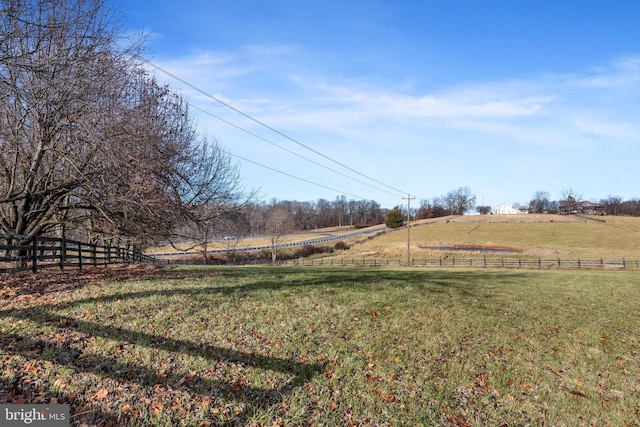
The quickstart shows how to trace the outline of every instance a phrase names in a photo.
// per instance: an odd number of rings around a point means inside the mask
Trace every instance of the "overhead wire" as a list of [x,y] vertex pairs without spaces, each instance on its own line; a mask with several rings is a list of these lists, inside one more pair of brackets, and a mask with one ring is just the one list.
[[[188,105],[224,123],[263,141],[268,143],[280,149],[305,160],[311,163],[344,177],[382,192],[393,195],[397,195],[397,194],[377,187],[336,170],[306,157],[257,134],[248,130],[214,114],[189,102]],[[265,166],[247,159],[242,159],[244,160],[265,167]],[[274,168],[267,167],[268,169],[275,170]],[[293,175],[287,174],[285,174],[291,176]]]
[[364,197],[342,191],[328,186],[311,181],[277,169],[257,162],[238,155],[230,152],[226,150],[221,149],[222,152],[228,155],[235,157],[239,159],[284,175],[301,181],[310,184],[333,191],[338,193],[357,198],[364,200]]
[[[187,86],[205,96],[219,103],[229,109],[279,135],[284,138],[324,158],[346,169],[371,181],[383,186],[396,192],[403,195],[408,193],[384,183],[376,179],[358,171],[310,147],[246,113],[226,102],[208,93],[196,86],[145,58],[140,58],[145,62],[157,70],[165,74]],[[231,125],[249,133],[254,136],[256,135],[235,125]],[[346,175],[329,168],[329,170],[340,174],[346,177]],[[265,140],[270,143],[270,141],[260,137],[260,139]],[[353,179],[352,177],[347,176],[348,178]],[[231,123],[223,120],[226,123]],[[387,192],[386,190],[381,190]]]

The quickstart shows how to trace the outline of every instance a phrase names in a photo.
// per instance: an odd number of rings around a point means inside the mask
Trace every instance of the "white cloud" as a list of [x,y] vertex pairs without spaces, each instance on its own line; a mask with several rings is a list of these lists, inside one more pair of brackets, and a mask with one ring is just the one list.
[[[205,91],[283,132],[294,131],[296,135],[323,135],[323,141],[366,141],[372,144],[381,136],[401,135],[405,141],[416,141],[436,132],[441,137],[466,138],[475,132],[478,140],[493,141],[498,144],[564,147],[575,147],[597,144],[613,139],[636,143],[640,137],[640,127],[632,121],[638,114],[638,100],[628,94],[638,92],[640,85],[640,56],[625,57],[609,65],[585,73],[549,75],[495,82],[481,82],[452,85],[430,93],[409,93],[406,87],[393,88],[386,83],[376,83],[373,77],[345,79],[322,74],[323,70],[308,72],[298,70],[292,57],[297,48],[293,46],[264,46],[252,45],[235,54],[208,52],[199,52],[189,57],[176,59],[162,66]],[[257,124],[248,122],[202,95],[187,88],[185,92],[191,101],[205,108],[217,108],[214,114],[226,114],[226,118],[243,126],[257,128]]]
[[613,64],[603,67],[595,67],[591,73],[583,75],[575,76],[569,79],[572,83],[581,86],[599,88],[626,88],[632,86],[636,86],[636,90],[638,89],[637,85],[640,84],[640,56],[626,56],[617,60]]
[[606,121],[593,117],[587,118],[582,117],[573,120],[569,123],[577,130],[591,135],[597,137],[612,139],[631,139],[640,137],[640,127],[639,125],[626,122]]
[[529,97],[517,99],[493,99],[490,94],[481,100],[450,96],[445,94],[440,96],[429,95],[417,97],[394,95],[372,96],[361,98],[360,103],[376,113],[383,116],[390,115],[397,118],[436,118],[451,119],[465,117],[480,118],[526,116],[539,113],[544,103],[549,102],[553,97]]

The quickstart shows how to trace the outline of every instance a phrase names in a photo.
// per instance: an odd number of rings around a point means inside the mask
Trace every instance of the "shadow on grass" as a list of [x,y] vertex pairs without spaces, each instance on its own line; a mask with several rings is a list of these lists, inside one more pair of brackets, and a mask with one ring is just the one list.
[[[174,339],[123,328],[103,326],[98,324],[57,315],[48,315],[43,318],[40,312],[39,321],[50,323],[66,324],[69,331],[85,334],[84,340],[91,336],[117,340],[127,340],[140,347],[143,341],[145,346],[205,358],[213,365],[220,362],[228,364],[239,364],[245,367],[281,372],[289,378],[280,385],[271,389],[255,387],[247,384],[232,383],[223,379],[214,379],[196,375],[188,380],[186,385],[190,394],[199,394],[203,397],[218,397],[245,403],[245,409],[241,413],[235,414],[230,424],[241,425],[258,409],[263,409],[281,402],[287,395],[323,370],[322,364],[302,363],[296,360],[272,357],[228,349],[205,344],[198,345],[190,341]],[[65,345],[44,337],[26,337],[8,333],[2,339],[7,355],[23,355],[30,359],[36,359],[49,362],[58,367],[69,367],[75,374],[90,373],[121,382],[136,382],[145,387],[155,389],[159,386],[171,389],[179,388],[183,384],[186,372],[179,372],[162,376],[153,368],[130,360],[124,361],[122,355],[93,354],[84,358],[80,346]],[[90,411],[91,420],[83,418],[82,422],[97,423],[122,423],[123,419],[118,419],[118,414]],[[10,389],[17,384],[6,384],[6,388]],[[56,395],[55,390],[51,389],[49,395]],[[69,402],[73,407],[75,403],[72,398]],[[64,404],[64,396],[59,401]]]
[[[271,290],[282,290],[321,286],[327,288],[338,288],[346,286],[357,286],[364,290],[388,286],[407,286],[415,288],[416,292],[433,291],[433,287],[443,288],[464,297],[474,297],[479,292],[483,292],[482,284],[499,285],[509,285],[515,283],[520,283],[540,272],[531,273],[526,271],[470,269],[445,270],[403,269],[387,269],[375,267],[363,268],[325,268],[311,269],[271,267],[250,268],[236,267],[199,267],[186,269],[172,269],[151,279],[177,282],[174,287],[167,289],[154,289],[92,297],[59,304],[55,308],[66,308],[91,303],[105,303],[125,299],[145,298],[151,296],[194,296],[218,294],[224,295],[245,294],[258,291]],[[183,280],[213,279],[213,283],[201,283],[195,288],[182,285]],[[240,276],[245,283],[223,284],[226,280],[237,281]]]
[[[232,383],[228,380],[197,377],[197,381],[188,390],[190,394],[203,397],[212,395],[244,403],[244,410],[236,415],[229,424],[242,425],[258,410],[280,404],[296,389],[323,371],[323,365],[234,350],[207,344],[198,344],[185,339],[176,339],[139,330],[106,325],[57,314],[56,310],[88,304],[100,304],[118,300],[142,298],[150,295],[167,297],[180,295],[196,297],[200,295],[246,293],[264,290],[292,289],[319,286],[335,289],[346,286],[356,286],[364,291],[380,286],[414,286],[417,292],[442,288],[463,297],[473,297],[482,289],[476,283],[504,283],[521,282],[528,273],[518,272],[422,270],[342,269],[303,270],[296,268],[215,268],[169,270],[154,279],[177,282],[175,288],[116,293],[112,295],[91,297],[42,307],[2,310],[0,314],[3,318],[24,319],[43,325],[53,326],[68,335],[74,333],[89,337],[100,337],[207,359],[213,365],[220,362],[279,372],[288,378],[273,388],[262,388]],[[120,382],[135,382],[144,387],[176,387],[176,375],[163,377],[152,367],[114,355],[96,354],[88,358],[82,357],[82,351],[72,342],[56,342],[54,338],[37,333],[32,336],[20,336],[9,332],[0,338],[7,357],[17,356],[46,361],[59,368],[65,367],[77,374],[94,374]],[[74,419],[93,424],[122,423],[121,414],[101,411],[89,413]],[[88,402],[76,402],[72,396],[61,396],[60,403],[70,403],[75,413]],[[13,384],[1,383],[3,395],[22,393],[17,388],[18,378]],[[183,280],[210,278],[212,282],[193,287],[184,286]],[[48,391],[49,396],[61,395],[50,385]],[[221,283],[237,281],[240,276],[244,283],[226,285]]]

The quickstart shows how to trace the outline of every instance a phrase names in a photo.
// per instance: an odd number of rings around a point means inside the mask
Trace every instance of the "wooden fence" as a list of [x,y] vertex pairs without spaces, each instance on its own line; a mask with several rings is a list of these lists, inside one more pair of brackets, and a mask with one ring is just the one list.
[[[423,258],[410,260],[410,265],[417,267],[468,267],[505,268],[544,268],[549,269],[553,268],[566,269],[615,269],[640,270],[640,261],[636,260],[631,261],[623,259],[617,260],[610,260],[598,259],[594,260],[578,259],[572,260],[532,258],[494,257],[471,258],[463,257],[447,257],[445,258]],[[407,259],[381,259],[352,257],[354,258],[330,258],[300,259],[281,261],[280,265],[323,266],[407,266]]]
[[6,273],[24,270],[30,270],[34,273],[43,268],[58,268],[63,269],[68,267],[81,269],[85,266],[105,266],[111,264],[134,263],[157,263],[155,258],[141,253],[138,249],[132,246],[124,247],[93,244],[60,238],[23,236],[0,234],[0,273]]

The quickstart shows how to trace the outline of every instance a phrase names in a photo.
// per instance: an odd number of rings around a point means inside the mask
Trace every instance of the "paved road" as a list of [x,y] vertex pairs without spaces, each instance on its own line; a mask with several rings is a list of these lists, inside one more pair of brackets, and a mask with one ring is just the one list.
[[[317,244],[338,241],[350,238],[362,236],[386,230],[386,226],[382,225],[363,229],[345,234],[338,232],[322,231],[324,232],[309,232],[306,234],[318,234],[324,236],[313,239],[287,243],[283,243],[278,247],[292,247]],[[235,249],[236,252],[248,252],[266,250],[272,249],[270,245],[258,245],[260,246],[244,247],[240,247]],[[156,254],[153,256],[160,257],[172,257],[198,254],[195,252],[169,252],[171,253]],[[229,249],[220,249],[216,250],[210,250],[206,252],[212,254],[219,253],[225,253],[229,252]]]

